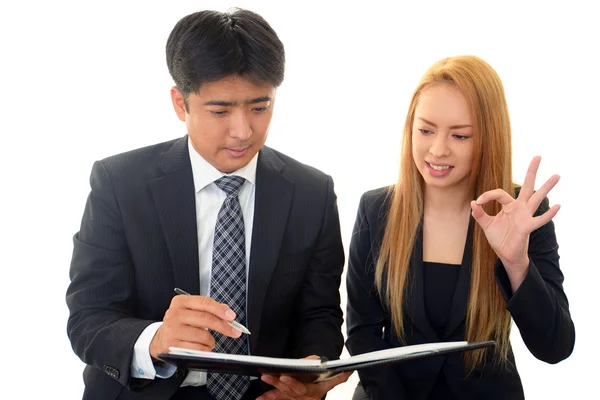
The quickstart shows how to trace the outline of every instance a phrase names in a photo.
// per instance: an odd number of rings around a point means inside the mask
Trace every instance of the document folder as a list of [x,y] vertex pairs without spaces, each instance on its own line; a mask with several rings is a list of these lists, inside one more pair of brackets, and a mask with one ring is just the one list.
[[369,367],[387,365],[457,352],[468,351],[495,346],[495,341],[475,342],[458,341],[460,342],[443,342],[404,346],[361,354],[338,360],[311,360],[267,357],[248,355],[239,355],[209,352],[171,347],[169,353],[158,354],[160,359],[184,369],[253,376],[259,377],[263,374],[282,375],[290,375],[303,382],[315,382],[328,379],[342,372],[358,370]]

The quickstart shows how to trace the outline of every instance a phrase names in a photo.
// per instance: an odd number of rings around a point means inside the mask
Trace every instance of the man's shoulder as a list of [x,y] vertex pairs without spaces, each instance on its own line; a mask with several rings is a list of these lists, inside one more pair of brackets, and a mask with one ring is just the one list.
[[183,155],[183,150],[188,149],[184,145],[186,142],[186,137],[183,137],[134,149],[109,156],[99,161],[106,169],[112,172],[123,173],[129,171],[141,171],[141,166],[157,165],[161,160],[165,153],[177,145],[182,148],[180,151]]
[[282,174],[294,180],[323,181],[327,180],[329,175],[313,166],[301,162],[279,151],[265,145],[261,151],[263,160],[273,165],[280,170]]

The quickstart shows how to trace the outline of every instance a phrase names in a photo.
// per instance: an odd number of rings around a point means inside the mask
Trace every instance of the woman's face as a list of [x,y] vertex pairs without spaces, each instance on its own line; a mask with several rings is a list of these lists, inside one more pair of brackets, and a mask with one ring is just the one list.
[[426,89],[422,92],[416,108],[412,130],[412,150],[414,162],[424,180],[426,185],[439,188],[449,188],[468,184],[472,163],[474,149],[473,140],[474,129],[470,109],[466,99],[457,87],[449,84],[437,84]]

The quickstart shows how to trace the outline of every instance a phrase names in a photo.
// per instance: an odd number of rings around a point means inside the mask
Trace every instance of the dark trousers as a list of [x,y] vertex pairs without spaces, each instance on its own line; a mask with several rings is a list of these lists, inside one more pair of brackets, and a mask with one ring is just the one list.
[[[208,393],[206,386],[204,385],[199,387],[187,386],[181,388],[170,398],[173,400],[226,400],[224,399],[216,399]],[[264,393],[260,383],[260,378],[255,380],[251,380],[249,387],[242,400],[254,400],[262,394]]]

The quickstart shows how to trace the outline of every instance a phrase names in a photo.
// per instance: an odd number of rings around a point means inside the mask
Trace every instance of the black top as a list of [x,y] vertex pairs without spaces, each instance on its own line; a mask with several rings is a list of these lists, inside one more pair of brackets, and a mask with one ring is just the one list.
[[[453,298],[460,269],[460,265],[432,262],[423,262],[424,292],[425,310],[428,320],[440,337],[443,337],[445,328]],[[447,383],[443,373],[443,369],[441,369],[432,390],[426,399],[431,400],[453,400],[455,398]]]
[[434,262],[423,262],[424,282],[424,290],[425,310],[430,323],[440,337],[444,337],[444,331],[452,302],[460,267],[460,265],[449,264]]

